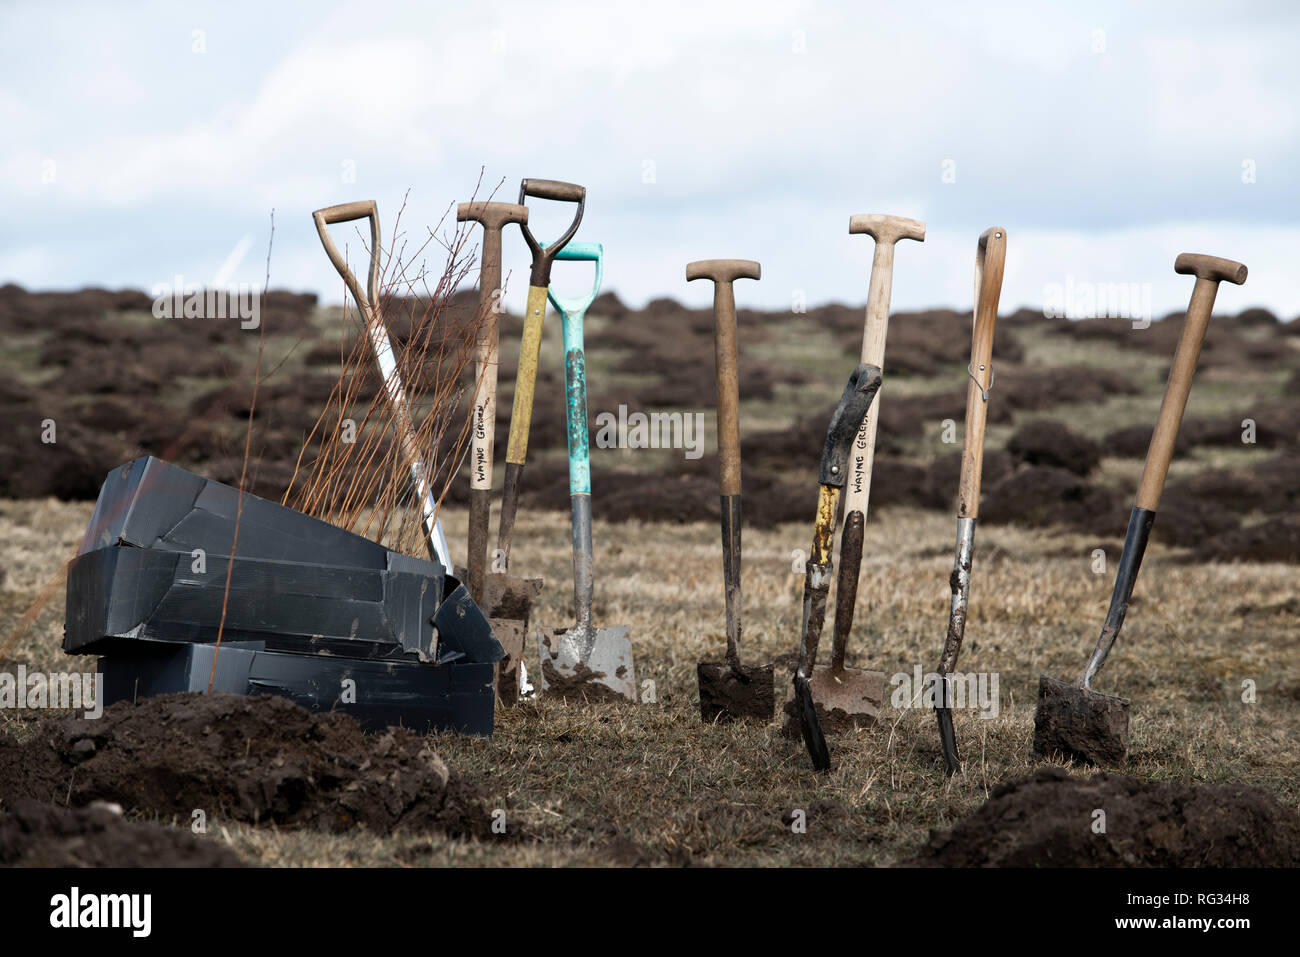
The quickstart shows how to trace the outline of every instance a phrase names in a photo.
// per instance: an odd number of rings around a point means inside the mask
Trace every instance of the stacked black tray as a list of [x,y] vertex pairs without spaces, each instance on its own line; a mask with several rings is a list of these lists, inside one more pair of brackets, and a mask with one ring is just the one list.
[[490,735],[493,723],[495,665],[505,653],[464,586],[438,563],[396,553],[372,541],[272,502],[245,493],[233,566],[230,556],[239,499],[237,491],[150,456],[116,468],[105,480],[79,551],[69,568],[64,648],[69,653],[99,655],[106,704],[160,693],[207,690],[216,663],[213,690],[284,695],[315,711],[338,710],[353,715],[368,731],[398,724],[419,730],[448,729]]

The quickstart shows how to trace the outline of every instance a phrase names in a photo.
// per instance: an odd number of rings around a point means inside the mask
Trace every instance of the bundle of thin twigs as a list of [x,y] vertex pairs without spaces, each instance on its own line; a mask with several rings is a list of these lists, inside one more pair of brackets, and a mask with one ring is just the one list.
[[[476,261],[476,248],[468,244],[469,228],[458,228],[446,239],[433,230],[419,248],[408,254],[398,214],[388,248],[382,252],[379,302],[374,305],[372,322],[383,323],[393,341],[393,352],[411,413],[410,427],[433,495],[439,508],[459,469],[469,441],[472,403],[465,403],[465,372],[472,362],[480,328],[488,317],[477,310],[456,310],[451,300]],[[427,553],[419,508],[400,436],[406,424],[388,399],[362,311],[346,309],[340,336],[340,373],[325,407],[303,445],[283,504],[374,539],[408,555]],[[422,262],[435,243],[446,251],[441,274],[433,276]]]

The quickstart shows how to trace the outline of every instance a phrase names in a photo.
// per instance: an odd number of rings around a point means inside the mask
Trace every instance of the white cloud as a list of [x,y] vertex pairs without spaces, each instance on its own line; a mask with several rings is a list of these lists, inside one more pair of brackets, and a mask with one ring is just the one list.
[[[1295,106],[1300,70],[1289,44],[1300,15],[1284,8],[1250,19],[1209,3],[1187,4],[1180,20],[1117,2],[1080,14],[1031,4],[884,8],[851,3],[508,3],[454,5],[355,3],[131,8],[19,6],[0,11],[0,52],[10,66],[0,89],[0,119],[11,135],[0,157],[0,201],[23,229],[0,232],[0,278],[40,286],[145,284],[176,272],[207,274],[245,233],[264,243],[268,210],[278,211],[273,281],[338,294],[309,220],[311,209],[351,199],[376,198],[387,230],[408,187],[413,190],[405,222],[414,237],[470,191],[481,167],[512,201],[521,176],[565,177],[588,185],[590,202],[581,235],[607,245],[607,285],[635,303],[657,295],[691,296],[680,276],[686,261],[707,255],[761,258],[766,278],[748,293],[761,304],[787,304],[793,288],[806,288],[810,302],[865,297],[866,240],[845,233],[850,213],[880,210],[925,218],[932,238],[899,254],[897,305],[967,304],[974,237],[993,221],[1010,230],[1007,305],[1036,302],[1043,284],[1067,273],[1155,283],[1157,311],[1176,308],[1187,296],[1170,263],[1182,248],[1235,256],[1252,266],[1251,282],[1239,295],[1287,314],[1300,310],[1300,296],[1281,257],[1300,240],[1292,156],[1300,145]],[[564,211],[536,206],[537,232],[557,230]],[[507,266],[526,276],[524,245],[510,236]],[[234,281],[258,282],[261,256],[248,256]],[[16,38],[50,34],[57,16],[58,42],[45,49]],[[1241,161],[1257,162],[1258,183],[1241,183]],[[189,52],[195,28],[205,29],[207,53]],[[41,182],[42,162],[57,160],[57,182]],[[940,167],[953,159],[958,181],[941,183]],[[1097,29],[1104,30],[1104,52],[1091,49]]]

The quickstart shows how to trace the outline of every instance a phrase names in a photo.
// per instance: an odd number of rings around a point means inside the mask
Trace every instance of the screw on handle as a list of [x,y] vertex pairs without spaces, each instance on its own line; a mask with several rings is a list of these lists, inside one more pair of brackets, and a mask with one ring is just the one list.
[[1234,261],[1204,255],[1184,253],[1175,258],[1175,271],[1180,274],[1196,275],[1197,279],[1193,289],[1150,444],[1135,504],[1140,508],[1153,511],[1157,509],[1174,451],[1174,447],[1220,281],[1224,280],[1238,284],[1245,282],[1247,267]]

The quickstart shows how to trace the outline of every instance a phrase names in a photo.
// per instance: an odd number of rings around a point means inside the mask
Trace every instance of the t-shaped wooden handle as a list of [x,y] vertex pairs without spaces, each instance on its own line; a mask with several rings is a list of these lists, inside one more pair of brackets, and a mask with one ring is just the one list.
[[1248,271],[1246,265],[1227,259],[1201,254],[1183,253],[1176,258],[1174,269],[1177,274],[1195,275],[1200,279],[1210,280],[1214,282],[1227,281],[1239,285],[1245,282]]
[[1175,258],[1175,273],[1197,276],[1171,368],[1160,410],[1150,444],[1135,504],[1140,508],[1156,511],[1174,452],[1174,447],[1220,281],[1243,284],[1248,272],[1246,265],[1230,260],[1199,254],[1184,253]]
[[729,259],[693,261],[686,268],[686,280],[709,279],[714,280],[715,354],[716,359],[718,435],[721,492],[723,496],[740,495],[741,488],[736,321],[733,281],[743,278],[759,280],[761,272],[760,264],[754,261]]

